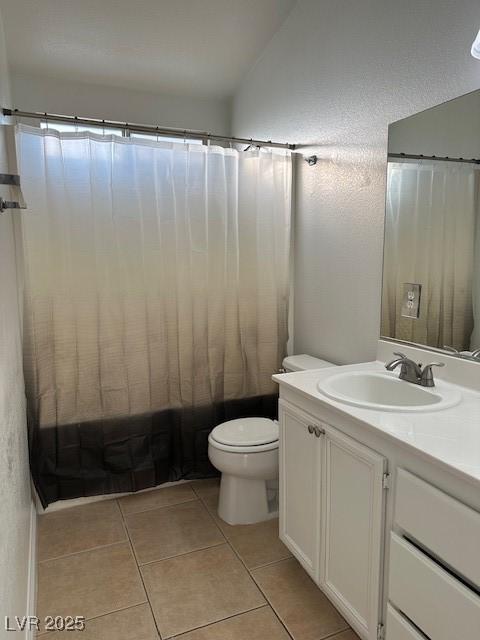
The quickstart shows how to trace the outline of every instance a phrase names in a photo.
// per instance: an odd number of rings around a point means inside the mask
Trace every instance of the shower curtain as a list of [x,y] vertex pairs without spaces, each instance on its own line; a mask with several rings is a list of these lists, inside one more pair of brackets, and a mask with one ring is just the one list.
[[58,499],[139,489],[183,478],[203,477],[214,473],[207,456],[207,434],[219,421],[248,415],[275,416],[276,387],[270,379],[281,363],[287,340],[288,287],[292,170],[290,152],[259,149],[247,152],[197,144],[167,143],[82,132],[66,134],[20,126],[17,132],[19,163],[28,210],[20,221],[25,274],[25,371],[30,430],[31,466],[37,489],[44,505]]
[[[473,325],[472,296],[475,224],[478,213],[478,180],[480,173],[475,165],[436,161],[388,162],[382,317],[381,335],[440,348],[446,345],[462,350],[469,349]],[[422,285],[420,315],[418,319],[404,318],[401,314],[403,283],[418,283]]]

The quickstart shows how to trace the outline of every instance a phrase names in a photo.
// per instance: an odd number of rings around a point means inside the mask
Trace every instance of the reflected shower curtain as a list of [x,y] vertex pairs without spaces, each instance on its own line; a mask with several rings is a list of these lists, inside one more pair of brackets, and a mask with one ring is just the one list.
[[[474,258],[474,234],[478,205],[477,197],[479,172],[475,165],[436,161],[388,163],[382,318],[382,335],[441,348],[448,345],[460,350],[469,349],[473,325],[472,298],[472,278]],[[422,285],[420,314],[418,319],[404,318],[401,314],[403,283],[418,283]]]
[[291,199],[291,160],[289,152],[263,150],[246,153],[214,146],[162,143],[88,133],[65,134],[19,126],[16,142],[28,211],[22,216],[21,231],[25,268],[25,371],[31,435],[32,470],[42,502],[79,496],[141,489],[161,482],[210,475],[214,472],[207,459],[208,432],[222,420],[249,415],[275,416],[277,391],[270,377],[280,366],[287,340],[288,285]]

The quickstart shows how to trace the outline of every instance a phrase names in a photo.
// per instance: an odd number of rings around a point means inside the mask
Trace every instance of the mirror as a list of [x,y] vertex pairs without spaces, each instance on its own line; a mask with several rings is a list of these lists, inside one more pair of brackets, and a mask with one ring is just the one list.
[[381,337],[447,351],[462,357],[480,361],[480,89],[395,123],[389,126],[381,330]]

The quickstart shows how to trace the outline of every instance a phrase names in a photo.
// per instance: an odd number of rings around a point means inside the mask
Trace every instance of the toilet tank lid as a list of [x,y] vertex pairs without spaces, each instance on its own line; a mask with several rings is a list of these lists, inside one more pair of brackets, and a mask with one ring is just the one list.
[[283,368],[288,371],[300,371],[312,369],[316,369],[337,366],[332,363],[306,354],[301,354],[297,355],[286,356],[283,360]]

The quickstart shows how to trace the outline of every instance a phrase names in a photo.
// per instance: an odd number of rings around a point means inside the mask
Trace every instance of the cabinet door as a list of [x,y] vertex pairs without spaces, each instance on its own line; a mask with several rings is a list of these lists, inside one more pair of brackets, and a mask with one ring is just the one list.
[[380,589],[380,575],[383,551],[384,505],[383,475],[386,461],[382,456],[332,428],[327,426],[325,437],[323,472],[323,526],[320,577],[319,582],[321,587],[362,638],[376,639],[379,619]]
[[280,538],[313,578],[318,581],[320,540],[321,460],[323,437],[316,437],[315,432],[311,433],[312,427],[317,426],[314,420],[305,413],[280,400],[279,476],[280,480],[279,492]]

